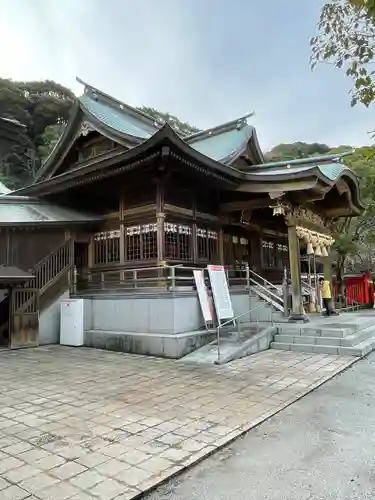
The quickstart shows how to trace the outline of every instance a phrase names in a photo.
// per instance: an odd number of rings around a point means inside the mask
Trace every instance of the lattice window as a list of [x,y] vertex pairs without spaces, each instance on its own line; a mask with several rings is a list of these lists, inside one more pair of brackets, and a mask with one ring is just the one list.
[[149,259],[157,259],[157,223],[149,223],[151,224],[136,225],[125,228],[125,260],[130,261]]
[[214,262],[218,260],[218,233],[215,231],[209,229],[197,228],[197,236],[198,258],[200,260],[206,260],[210,262]]
[[175,260],[192,260],[193,257],[192,252],[192,230],[190,226],[174,223],[164,223],[164,241],[165,249],[164,251],[166,259]]
[[116,263],[120,262],[120,230],[114,230],[112,231],[105,231],[98,233],[94,233],[94,264],[103,264]]

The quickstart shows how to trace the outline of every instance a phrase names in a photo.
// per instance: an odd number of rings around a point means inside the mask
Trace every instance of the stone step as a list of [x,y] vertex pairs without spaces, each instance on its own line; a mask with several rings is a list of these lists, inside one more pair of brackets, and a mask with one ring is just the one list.
[[345,337],[342,339],[341,344],[343,346],[349,347],[357,345],[370,339],[373,337],[375,338],[375,325],[371,325],[370,327],[366,328],[365,328]]
[[292,335],[276,334],[274,338],[274,342],[281,342],[287,344],[319,345],[339,347],[337,346],[346,347],[352,347],[374,336],[375,338],[375,327],[372,326],[345,337],[318,336],[296,335]]
[[323,322],[319,321],[302,325],[294,324],[290,324],[278,325],[278,334],[309,337],[331,337],[344,338],[350,336],[366,329],[371,328],[374,323],[373,319],[361,319],[361,321],[347,321],[343,318],[340,322],[338,319],[332,322]]
[[372,337],[352,346],[338,346],[328,345],[306,344],[289,344],[282,342],[272,342],[270,346],[273,349],[302,352],[337,355],[343,355],[360,357],[367,354],[375,349],[375,336]]
[[343,338],[354,333],[358,329],[345,327],[346,328],[334,328],[327,326],[318,326],[311,325],[307,326],[297,325],[291,325],[290,323],[285,325],[278,325],[278,334],[283,335],[289,335],[305,337],[326,337]]
[[270,347],[272,349],[291,351],[304,352],[311,353],[328,354],[337,355],[339,347],[335,346],[325,346],[313,344],[289,344],[282,342],[271,342]]
[[288,345],[296,344],[301,345],[328,345],[337,347],[343,345],[341,344],[342,338],[332,337],[309,336],[289,335],[284,335],[276,334],[274,338],[274,342],[278,343],[282,343]]

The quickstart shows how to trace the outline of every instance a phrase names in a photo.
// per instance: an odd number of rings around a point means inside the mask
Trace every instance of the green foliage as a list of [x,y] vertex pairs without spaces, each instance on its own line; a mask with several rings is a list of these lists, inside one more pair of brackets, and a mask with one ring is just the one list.
[[337,253],[337,265],[343,267],[348,262],[367,270],[373,268],[374,262],[373,253],[375,238],[375,156],[370,153],[371,148],[366,147],[356,149],[353,154],[345,158],[345,162],[359,177],[362,198],[366,205],[366,210],[364,214],[359,217],[338,221],[333,227],[335,242],[335,249]]
[[0,79],[0,116],[15,119],[25,125],[25,129],[20,131],[17,144],[9,154],[1,158],[0,165],[0,178],[5,178],[5,184],[12,188],[16,188],[32,181],[36,172],[56,141],[56,134],[61,132],[63,125],[67,123],[70,111],[75,97],[70,90],[52,81],[47,81],[18,82],[7,79]]
[[39,141],[39,145],[37,149],[37,153],[39,161],[42,165],[44,163],[55,146],[60,137],[63,132],[64,128],[64,123],[58,123],[56,124],[48,125],[40,136]]
[[175,131],[178,134],[182,137],[198,132],[200,130],[194,126],[190,125],[189,123],[180,121],[177,117],[168,113],[164,113],[150,107],[143,106],[138,109],[152,117],[157,121],[161,123],[167,122]]
[[318,154],[326,154],[331,149],[326,144],[322,144],[316,143],[309,144],[302,142],[298,142],[291,144],[280,144],[274,147],[274,148],[265,154],[267,161],[280,161],[284,160],[302,158],[313,155]]
[[375,72],[371,65],[374,61],[375,51],[375,0],[332,0],[323,7],[318,25],[319,35],[311,38],[311,64],[313,69],[320,62],[332,63],[338,68],[343,68],[348,76],[352,78],[353,82],[351,105],[353,106],[359,102],[368,107],[375,100]]
[[[366,205],[366,212],[359,217],[342,219],[332,224],[332,232],[335,239],[334,258],[338,276],[343,276],[344,267],[350,262],[354,267],[358,265],[366,269],[375,268],[375,254],[374,250],[375,240],[375,158],[374,149],[370,147],[357,148],[351,155],[345,157],[345,164],[349,167],[358,175],[360,184],[362,198]],[[342,153],[348,151],[353,151],[352,147],[344,145],[330,149],[326,144],[316,144],[297,143],[293,144],[281,144],[273,148],[270,152],[265,154],[268,161],[279,161],[308,156]]]

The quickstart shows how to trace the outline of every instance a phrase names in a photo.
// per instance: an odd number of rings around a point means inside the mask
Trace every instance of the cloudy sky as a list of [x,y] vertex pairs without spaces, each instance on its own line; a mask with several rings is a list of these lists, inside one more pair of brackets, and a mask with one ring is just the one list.
[[15,79],[52,79],[79,92],[81,87],[74,81],[77,76],[123,101],[133,105],[148,105],[163,111],[168,111],[201,128],[212,126],[254,110],[257,115],[250,120],[257,128],[261,145],[265,150],[280,142],[323,142],[331,145],[348,144],[356,146],[369,143],[368,132],[374,128],[375,118],[373,110],[362,107],[351,109],[348,93],[351,83],[342,72],[328,66],[320,67],[312,73],[309,68],[309,38],[315,33],[322,0],[40,0],[0,0],[0,35],[1,39],[0,76]]

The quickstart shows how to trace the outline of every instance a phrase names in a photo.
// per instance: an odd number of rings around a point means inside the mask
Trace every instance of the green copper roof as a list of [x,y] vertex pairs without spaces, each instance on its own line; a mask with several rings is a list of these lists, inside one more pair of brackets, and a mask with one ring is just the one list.
[[333,181],[339,178],[343,171],[347,170],[351,170],[349,168],[342,164],[338,163],[330,163],[332,164],[327,164],[319,165],[318,167],[320,171],[321,171],[323,175]]
[[[222,129],[218,128],[211,131],[203,132],[184,139],[192,148],[210,158],[223,163],[229,162],[234,157],[241,153],[254,132],[254,128],[246,124],[236,127],[236,122],[232,122],[229,126],[223,125]],[[152,126],[140,117],[138,118],[135,113],[130,114],[125,108],[121,109],[120,105],[116,106],[107,104],[101,100],[95,100],[89,94],[85,94],[78,98],[85,109],[98,120],[102,123],[118,132],[143,140],[147,140],[159,130],[160,125],[156,124]]]
[[102,102],[93,99],[84,93],[79,99],[84,108],[102,123],[119,132],[131,136],[143,139],[147,139],[157,132],[158,128],[157,126],[153,127],[140,118],[131,115],[119,107],[117,109]]
[[192,141],[186,140],[191,147],[197,151],[215,160],[225,163],[229,161],[243,150],[246,146],[253,132],[253,127],[246,125],[239,129],[235,128],[230,130],[224,131],[211,136],[201,138],[197,137],[197,139]]
[[287,166],[281,167],[273,167],[266,164],[264,166],[260,167],[254,172],[249,171],[248,173],[250,177],[254,175],[263,177],[264,176],[273,176],[280,175],[291,176],[291,175],[310,171],[318,168],[322,175],[332,181],[337,180],[344,171],[350,171],[350,169],[341,163],[325,163],[317,165],[312,163],[305,165],[295,165],[288,168]]

